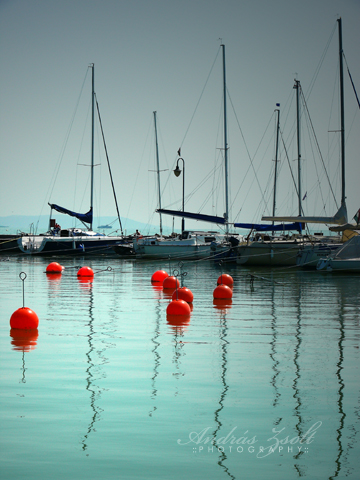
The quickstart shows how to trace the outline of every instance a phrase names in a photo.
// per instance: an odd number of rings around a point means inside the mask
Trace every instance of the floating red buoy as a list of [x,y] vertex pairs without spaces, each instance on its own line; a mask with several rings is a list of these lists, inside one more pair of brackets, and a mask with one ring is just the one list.
[[94,275],[94,274],[93,270],[89,267],[85,266],[86,267],[81,267],[77,273],[77,276],[80,277],[93,277]]
[[168,276],[164,279],[163,284],[163,288],[166,289],[174,289],[179,287],[179,280],[174,276]]
[[157,282],[163,283],[164,279],[168,277],[169,276],[167,272],[163,270],[159,270],[155,272],[154,273],[152,276],[151,281],[152,282],[158,283]]
[[214,298],[217,299],[224,299],[232,298],[232,293],[233,295],[232,289],[228,286],[223,284],[216,287],[213,293]]
[[33,329],[38,329],[39,320],[37,315],[34,311],[29,308],[25,307],[21,307],[15,311],[12,315],[10,319],[10,325],[12,329],[22,329],[26,330]]
[[230,275],[226,274],[221,274],[223,275],[220,275],[217,281],[217,285],[222,285],[220,284],[226,285],[232,287],[234,282],[232,277]]
[[193,294],[190,289],[189,289],[186,287],[180,287],[182,288],[178,288],[172,295],[172,300],[175,300],[180,299],[185,301],[188,303],[192,303],[193,301]]
[[190,315],[191,311],[189,304],[186,301],[182,300],[172,300],[167,307],[167,315],[179,315],[183,316]]
[[64,267],[60,265],[60,264],[56,262],[53,262],[49,264],[46,269],[46,273],[50,273],[61,274],[64,269]]

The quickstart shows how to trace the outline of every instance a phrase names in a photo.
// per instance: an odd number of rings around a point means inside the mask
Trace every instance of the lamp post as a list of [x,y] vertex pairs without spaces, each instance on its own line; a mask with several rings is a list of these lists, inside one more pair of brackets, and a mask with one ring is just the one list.
[[[183,158],[181,156],[177,161],[176,167],[174,171],[175,176],[178,177],[179,177],[182,171],[179,167],[179,160],[182,160],[183,166],[183,183],[182,202],[182,210],[184,213],[184,209],[185,183],[185,163]],[[184,232],[185,224],[184,217],[182,217],[182,221],[181,228],[182,233]]]

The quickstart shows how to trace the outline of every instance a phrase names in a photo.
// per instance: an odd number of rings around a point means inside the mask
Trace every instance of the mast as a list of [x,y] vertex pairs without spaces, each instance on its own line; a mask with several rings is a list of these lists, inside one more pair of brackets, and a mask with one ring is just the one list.
[[300,216],[302,215],[301,192],[301,143],[300,120],[300,89],[301,91],[300,81],[296,80],[295,79],[295,83],[294,87],[296,90],[297,117],[297,137],[298,159],[298,215]]
[[[275,110],[277,113],[277,120],[276,147],[275,160],[274,181],[274,186],[273,207],[273,216],[275,216],[276,206],[276,197],[277,177],[277,173],[278,153],[279,131],[280,125],[280,110],[279,108]],[[274,226],[274,222],[273,220],[273,224]],[[280,104],[276,105],[279,106],[279,105]]]
[[342,183],[341,202],[341,206],[345,206],[345,143],[345,133],[344,110],[344,94],[343,71],[343,59],[342,36],[342,26],[341,17],[336,21],[338,22],[339,42],[339,57],[340,79],[340,100],[341,132],[341,165]]
[[[158,182],[158,197],[159,209],[161,209],[161,196],[160,179],[159,158],[158,143],[157,134],[156,111],[153,112],[154,118],[155,139],[156,149],[157,170]],[[160,221],[160,236],[162,236],[162,217],[161,213],[159,213]]]
[[228,190],[228,154],[227,131],[227,120],[226,97],[226,79],[225,56],[225,46],[226,45],[222,44],[223,62],[223,94],[224,100],[223,98],[224,106],[224,146],[225,158],[224,156],[225,162],[225,206],[226,234],[230,233],[229,232],[229,228],[228,224],[229,218],[229,213]]
[[[90,204],[90,209],[93,213],[93,195],[94,173],[94,121],[95,103],[95,99],[94,76],[94,63],[90,64],[90,66],[92,69],[92,116],[91,139],[91,181]],[[90,224],[90,230],[92,230],[92,221]]]

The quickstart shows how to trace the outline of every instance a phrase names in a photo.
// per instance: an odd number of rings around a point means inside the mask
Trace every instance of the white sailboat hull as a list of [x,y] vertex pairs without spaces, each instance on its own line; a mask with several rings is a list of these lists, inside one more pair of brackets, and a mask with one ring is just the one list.
[[134,249],[136,257],[145,258],[163,258],[196,259],[210,257],[212,252],[212,242],[219,240],[219,236],[212,234],[208,234],[204,233],[200,234],[192,234],[188,232],[184,232],[185,235],[189,235],[190,238],[175,238],[149,237],[139,238],[134,241]]
[[24,236],[18,239],[18,247],[21,253],[29,255],[85,255],[93,253],[101,254],[110,253],[114,253],[111,247],[124,242],[123,237],[117,236],[112,237],[108,236],[85,236],[61,237],[46,235],[30,235],[28,236]]
[[346,259],[328,258],[330,259],[324,259],[319,261],[317,266],[317,270],[335,271],[344,272],[360,272],[360,258]]

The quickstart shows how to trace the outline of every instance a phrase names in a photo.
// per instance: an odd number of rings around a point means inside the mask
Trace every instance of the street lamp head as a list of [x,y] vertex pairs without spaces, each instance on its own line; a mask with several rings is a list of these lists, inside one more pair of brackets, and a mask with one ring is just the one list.
[[179,177],[180,173],[181,175],[181,170],[177,164],[176,167],[174,171],[173,171],[176,177]]

